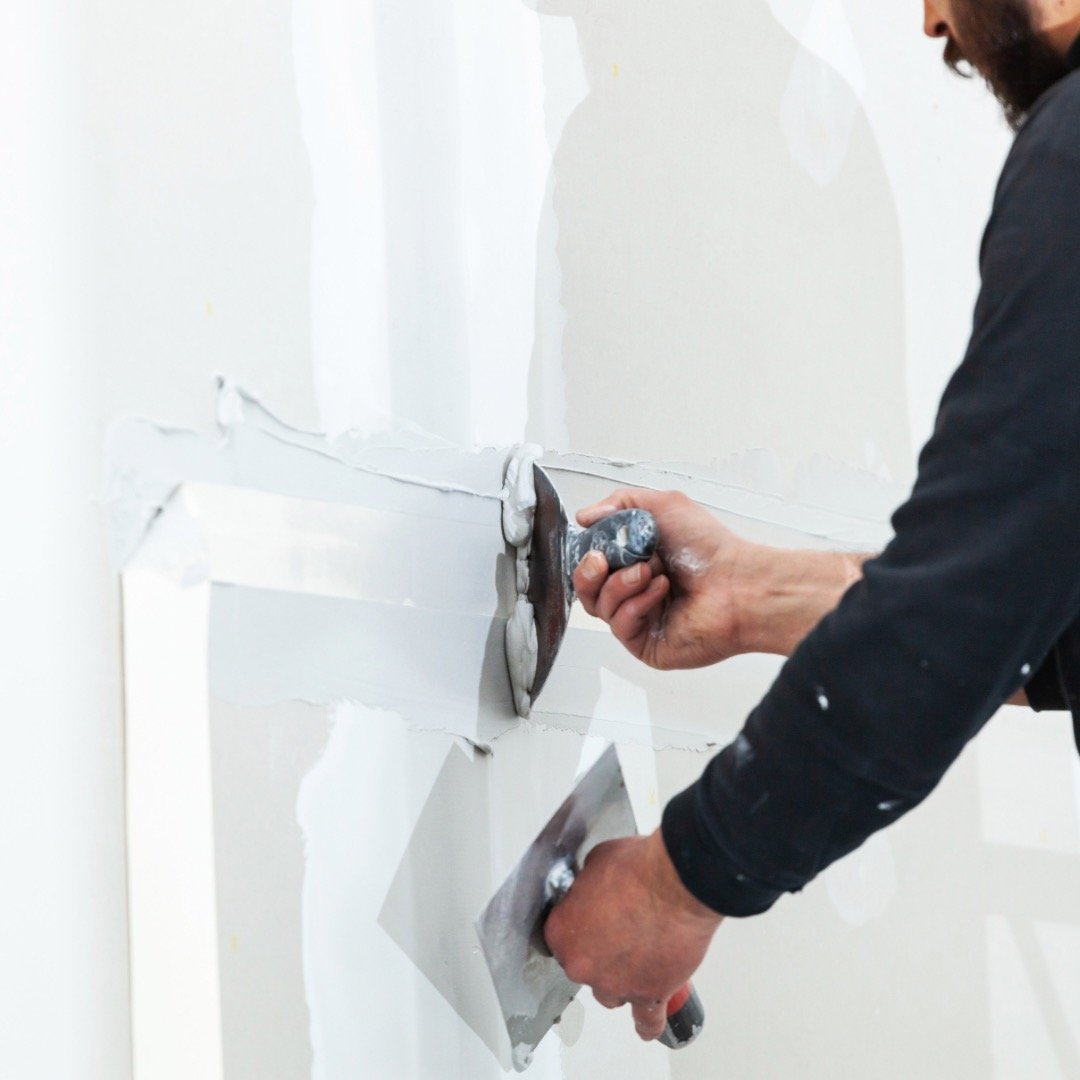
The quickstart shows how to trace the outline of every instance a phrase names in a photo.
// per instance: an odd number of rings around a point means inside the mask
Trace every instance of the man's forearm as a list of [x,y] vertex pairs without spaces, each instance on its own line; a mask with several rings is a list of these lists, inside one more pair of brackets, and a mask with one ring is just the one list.
[[748,549],[738,571],[739,611],[738,641],[741,652],[757,652],[789,656],[826,613],[833,610],[847,590],[861,578],[863,564],[875,554],[778,549],[755,544]]
[[[748,550],[739,575],[741,592],[739,634],[740,651],[766,653],[788,656],[827,613],[834,609],[846,591],[861,578],[863,565],[876,553],[829,552],[781,549],[756,545]],[[1026,706],[1029,700],[1021,688],[1009,699],[1008,704]]]

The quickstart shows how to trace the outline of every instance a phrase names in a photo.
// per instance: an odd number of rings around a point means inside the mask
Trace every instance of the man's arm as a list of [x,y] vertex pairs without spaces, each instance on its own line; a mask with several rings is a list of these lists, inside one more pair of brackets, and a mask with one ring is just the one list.
[[[575,591],[587,611],[614,623],[613,629],[626,631],[627,643],[644,660],[662,668],[699,666],[749,652],[789,656],[861,576],[866,562],[877,557],[877,553],[833,552],[779,548],[742,541],[679,493],[622,489],[578,514],[579,523],[586,527],[619,510],[638,506],[655,514],[667,546],[649,566],[631,568],[609,576],[602,553],[590,552],[575,574]],[[1007,703],[1027,706],[1027,697],[1022,687]],[[685,647],[686,641],[707,640],[712,651]]]

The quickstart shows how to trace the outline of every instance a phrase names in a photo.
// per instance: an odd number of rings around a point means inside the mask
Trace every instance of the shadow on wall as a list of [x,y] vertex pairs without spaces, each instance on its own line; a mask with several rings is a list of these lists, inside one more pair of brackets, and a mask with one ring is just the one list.
[[[707,463],[737,451],[763,447],[795,460],[819,454],[907,479],[913,468],[905,399],[903,282],[898,222],[888,178],[865,114],[847,83],[830,67],[807,52],[778,24],[762,0],[738,0],[722,5],[686,0],[651,5],[641,0],[539,0],[539,14],[573,16],[591,91],[569,119],[554,156],[553,179],[566,325],[561,352],[570,448],[617,457]],[[560,380],[538,348],[530,375],[530,437],[543,438],[550,406],[542,388]],[[823,170],[814,166],[815,146],[834,162]]]

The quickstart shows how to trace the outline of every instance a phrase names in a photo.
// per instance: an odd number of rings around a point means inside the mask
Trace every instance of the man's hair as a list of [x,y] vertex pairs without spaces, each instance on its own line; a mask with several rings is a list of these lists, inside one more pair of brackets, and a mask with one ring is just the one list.
[[1039,34],[1035,26],[1030,0],[955,0],[954,9],[956,39],[950,37],[945,47],[944,62],[961,77],[970,77],[977,71],[1000,102],[1011,127],[1018,128],[1039,97],[1070,70],[1068,65]]

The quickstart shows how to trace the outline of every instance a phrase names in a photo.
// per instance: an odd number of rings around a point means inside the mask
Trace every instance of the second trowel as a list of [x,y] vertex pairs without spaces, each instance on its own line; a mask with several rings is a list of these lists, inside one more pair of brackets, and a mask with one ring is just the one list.
[[528,443],[515,449],[508,459],[502,496],[502,522],[505,539],[517,549],[516,578],[517,602],[506,628],[506,655],[516,710],[521,717],[529,716],[531,706],[545,684],[566,631],[574,595],[572,576],[579,562],[592,549],[604,553],[610,569],[615,570],[649,560],[658,546],[657,522],[649,512],[638,509],[619,511],[585,530],[569,522],[559,495],[538,461],[542,448]]
[[[492,977],[510,1039],[514,1069],[522,1072],[529,1064],[538,1043],[559,1019],[580,988],[565,973],[544,945],[543,928],[547,914],[571,889],[578,871],[594,846],[605,841],[635,835],[637,828],[617,752],[611,745],[579,782],[527,850],[481,914],[476,928]],[[700,1000],[689,983],[668,1002],[666,1027],[660,1041],[673,1050],[689,1044],[701,1030],[705,1018]]]

